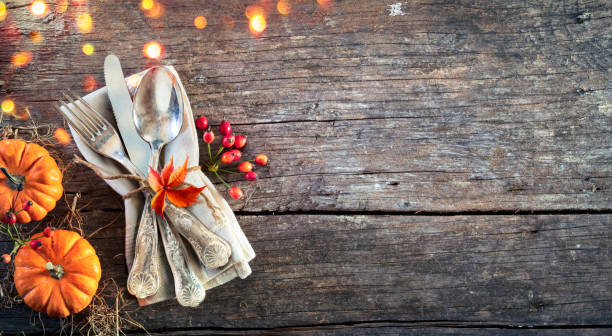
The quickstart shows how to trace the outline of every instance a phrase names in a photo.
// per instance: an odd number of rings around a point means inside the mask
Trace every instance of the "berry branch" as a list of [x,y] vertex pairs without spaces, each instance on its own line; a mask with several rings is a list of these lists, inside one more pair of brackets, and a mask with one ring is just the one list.
[[254,166],[251,162],[264,167],[268,162],[268,157],[263,154],[257,155],[253,161],[239,161],[242,157],[242,149],[246,146],[247,142],[246,136],[240,135],[231,135],[232,128],[230,123],[224,120],[219,127],[219,132],[223,137],[221,140],[221,145],[213,157],[210,144],[215,140],[215,134],[213,133],[206,117],[202,116],[196,120],[196,128],[204,131],[203,140],[207,145],[208,159],[203,165],[203,169],[214,174],[228,189],[229,195],[234,199],[239,199],[243,197],[244,193],[240,187],[230,185],[220,176],[219,172],[231,174],[244,174],[246,180],[251,181],[256,180],[258,175],[253,171]]
[[12,256],[23,246],[27,245],[34,250],[39,250],[42,246],[42,242],[40,239],[44,237],[50,237],[52,232],[52,227],[47,227],[45,228],[42,235],[35,237],[23,239],[16,225],[17,221],[17,214],[23,211],[27,212],[33,207],[33,202],[30,200],[24,201],[20,210],[16,210],[15,207],[19,194],[23,189],[22,185],[20,189],[19,187],[15,196],[12,201],[11,206],[2,219],[0,225],[0,232],[10,238],[13,243],[13,248],[10,253],[1,255],[0,258],[4,263],[8,263],[12,260]]

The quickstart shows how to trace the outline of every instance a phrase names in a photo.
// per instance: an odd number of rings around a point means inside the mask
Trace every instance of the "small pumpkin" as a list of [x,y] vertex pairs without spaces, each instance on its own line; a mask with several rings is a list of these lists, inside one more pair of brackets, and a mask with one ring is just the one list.
[[[66,230],[54,230],[50,236],[39,238],[42,244],[36,251],[27,245],[20,248],[15,258],[14,283],[19,294],[27,305],[35,311],[44,312],[53,317],[65,317],[83,310],[91,301],[96,292],[101,275],[101,266],[95,250],[88,241],[75,232]],[[44,234],[40,233],[32,236],[37,237]]]
[[42,146],[17,139],[7,139],[0,141],[0,214],[6,213],[12,205],[16,194],[21,189],[15,203],[15,210],[20,210],[21,204],[28,200],[34,202],[29,210],[17,213],[17,222],[24,223],[42,220],[56,205],[56,201],[60,199],[63,191],[62,182],[62,173],[58,167],[56,162]]

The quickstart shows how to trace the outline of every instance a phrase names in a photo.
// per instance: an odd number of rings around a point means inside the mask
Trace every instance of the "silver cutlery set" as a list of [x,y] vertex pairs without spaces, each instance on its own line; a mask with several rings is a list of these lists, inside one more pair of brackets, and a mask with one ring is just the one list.
[[[126,201],[126,254],[129,270],[127,285],[128,291],[139,299],[141,306],[170,298],[172,290],[168,288],[170,273],[174,283],[174,295],[182,306],[197,307],[204,299],[206,290],[228,281],[237,276],[244,278],[250,274],[248,263],[255,255],[238,225],[229,207],[202,172],[196,172],[196,176],[192,176],[185,181],[203,181],[198,187],[207,185],[195,206],[182,209],[167,201],[163,216],[159,216],[151,207],[152,195],[147,190],[143,192],[144,201],[134,240],[129,237],[135,216],[128,216],[128,205]],[[118,131],[95,105],[93,97],[78,97],[72,93],[64,93],[64,99],[56,108],[68,122],[78,147],[87,160],[112,166],[94,153],[113,160],[131,174],[146,178],[149,166],[160,172],[160,158],[164,146],[173,142],[180,134],[184,133],[175,148],[180,148],[185,145],[197,146],[197,142],[193,143],[194,127],[186,122],[186,118],[193,124],[192,112],[176,72],[166,66],[158,66],[148,69],[140,79],[132,101],[118,58],[110,54],[105,61],[106,92],[110,101]],[[197,156],[188,159],[197,160],[198,149],[182,149]],[[164,155],[166,163],[174,153],[170,152]],[[123,181],[128,189],[131,182]]]

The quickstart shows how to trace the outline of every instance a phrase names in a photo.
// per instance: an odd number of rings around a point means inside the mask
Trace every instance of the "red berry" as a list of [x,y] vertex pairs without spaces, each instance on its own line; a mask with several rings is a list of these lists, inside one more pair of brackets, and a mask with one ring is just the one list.
[[42,242],[38,239],[34,239],[29,242],[29,245],[32,249],[37,250],[41,248],[42,246]]
[[264,154],[260,154],[255,157],[255,163],[262,166],[266,165],[268,161],[268,157]]
[[17,220],[15,213],[11,212],[7,212],[4,217],[3,221],[8,224],[16,224]]
[[247,161],[243,161],[245,162],[241,162],[238,166],[239,171],[244,173],[252,171],[253,167],[253,164]]
[[50,227],[46,227],[43,231],[43,235],[46,237],[50,237],[52,233],[52,228]]
[[235,137],[232,135],[227,135],[223,137],[222,143],[223,147],[231,147],[234,145],[235,141]]
[[207,129],[209,123],[208,122],[207,118],[204,116],[200,116],[196,121],[196,127],[201,130],[203,130]]
[[204,133],[203,138],[204,141],[209,144],[213,142],[215,137],[213,132],[212,132],[209,127],[208,130]]
[[242,189],[238,187],[234,186],[229,189],[229,193],[231,198],[235,199],[239,199],[243,197],[244,195]]
[[225,121],[222,121],[219,127],[219,130],[222,135],[227,136],[231,134],[231,124],[227,121],[223,120]]
[[257,176],[257,174],[255,172],[251,171],[245,173],[245,178],[250,181],[252,181],[256,180]]
[[7,254],[3,254],[1,255],[2,261],[3,263],[8,264],[11,260],[11,255]]
[[221,157],[221,161],[224,163],[230,163],[234,161],[235,153],[229,152],[224,152]]
[[246,137],[242,135],[239,135],[235,137],[235,142],[234,147],[239,149],[244,147],[245,146],[247,142],[247,138]]
[[23,202],[22,207],[23,210],[25,211],[29,211],[33,204],[34,203],[30,200]]
[[234,158],[233,161],[236,161],[240,159],[242,154],[241,151],[237,149],[234,149],[230,151],[229,152],[234,154]]

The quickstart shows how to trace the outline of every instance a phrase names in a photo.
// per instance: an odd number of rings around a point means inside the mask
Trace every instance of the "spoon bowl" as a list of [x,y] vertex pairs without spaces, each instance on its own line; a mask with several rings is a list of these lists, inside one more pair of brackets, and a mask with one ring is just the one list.
[[159,158],[159,154],[162,147],[176,138],[180,131],[183,123],[184,109],[183,95],[180,87],[170,71],[161,65],[150,69],[143,77],[135,93],[133,109],[133,118],[136,129],[142,138],[150,144],[152,149],[152,167],[157,169]]

